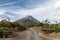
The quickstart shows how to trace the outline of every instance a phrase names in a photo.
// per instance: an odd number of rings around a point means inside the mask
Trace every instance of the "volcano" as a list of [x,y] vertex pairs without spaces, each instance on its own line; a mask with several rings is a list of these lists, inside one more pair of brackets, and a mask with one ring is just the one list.
[[34,23],[39,23],[39,21],[35,18],[29,15],[27,16],[26,16],[23,18],[16,21],[17,22],[22,22],[31,23],[36,22]]

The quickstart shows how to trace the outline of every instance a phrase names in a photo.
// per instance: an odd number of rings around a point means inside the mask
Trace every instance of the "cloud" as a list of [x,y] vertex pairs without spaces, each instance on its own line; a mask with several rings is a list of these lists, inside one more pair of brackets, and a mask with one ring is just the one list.
[[0,15],[1,15],[5,13],[5,10],[0,10]]
[[[11,9],[10,8],[4,11],[7,11],[7,12],[9,11],[9,12],[12,12],[12,14],[17,14],[17,15],[15,15],[15,16],[13,15],[12,16],[8,14],[9,17],[16,18],[12,20],[17,20],[27,15],[32,15],[34,17],[39,20],[42,21],[42,20],[49,19],[50,21],[53,21],[53,20],[56,21],[56,20],[60,20],[60,0],[47,0],[47,1],[41,1],[42,3],[38,3],[38,1],[36,0],[35,2],[31,0],[31,3],[28,2],[26,4],[29,3],[28,5],[26,5],[26,7],[31,7],[31,6],[35,8],[30,8],[28,9],[26,8],[26,9],[24,9],[22,8],[22,9],[17,9],[15,10],[15,9]],[[9,5],[10,3],[6,5]],[[36,2],[37,1],[37,3]],[[32,4],[34,4],[32,5]],[[35,5],[35,4],[37,4]],[[33,3],[34,2],[34,3]],[[35,6],[35,7],[34,7]]]
[[59,0],[55,2],[53,6],[55,8],[56,8],[60,7],[60,0]]
[[0,5],[0,7],[9,5],[14,4],[20,1],[18,0],[19,1],[15,1],[13,2],[7,3]]
[[10,18],[14,18],[14,16],[6,14],[5,15]]
[[42,4],[40,4],[34,8],[30,9],[24,9],[20,10],[20,9],[16,11],[12,11],[15,13],[19,15],[26,16],[27,15],[31,15],[38,19],[39,20],[43,20],[47,19],[52,20],[59,20],[60,18],[60,12],[58,8],[60,7],[59,4],[60,6],[60,1],[58,0],[54,0],[56,1],[51,1],[47,3],[40,5]]

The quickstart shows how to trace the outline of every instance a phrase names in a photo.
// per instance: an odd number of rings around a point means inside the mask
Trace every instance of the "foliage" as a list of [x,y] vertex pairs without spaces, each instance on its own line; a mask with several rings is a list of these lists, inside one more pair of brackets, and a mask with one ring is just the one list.
[[26,30],[26,28],[18,23],[14,22],[6,21],[7,20],[3,20],[1,21],[0,22],[0,38],[7,37],[13,33],[13,31],[15,31],[18,30],[16,31]]
[[45,25],[42,26],[42,30],[46,32],[47,33],[57,32],[55,33],[60,32],[60,24],[59,23],[53,24],[49,24],[51,23],[47,20],[43,23]]
[[45,22],[35,23],[36,22],[30,23],[26,23],[22,22],[16,23],[18,22],[12,22],[4,20],[0,21],[0,38],[7,37],[10,35],[12,35],[13,31],[23,31],[27,29],[29,27],[42,27],[42,30],[47,33],[57,32],[55,33],[60,32],[60,23],[53,24],[49,24],[51,23],[47,20],[43,21]]

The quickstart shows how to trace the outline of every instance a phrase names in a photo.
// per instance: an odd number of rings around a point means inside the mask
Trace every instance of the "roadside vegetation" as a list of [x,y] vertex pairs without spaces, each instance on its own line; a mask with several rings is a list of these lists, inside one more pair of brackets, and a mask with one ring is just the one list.
[[0,38],[5,38],[9,37],[10,34],[11,36],[14,31],[20,31],[18,32],[26,30],[28,26],[29,27],[41,27],[42,29],[41,30],[46,33],[50,33],[55,32],[55,33],[60,32],[60,23],[53,24],[49,24],[51,23],[47,20],[43,21],[45,22],[35,23],[36,22],[30,23],[18,22],[11,22],[6,20],[2,20],[1,22],[0,20]]
[[11,36],[13,32],[16,31],[22,31],[27,29],[22,25],[19,24],[19,23],[7,21],[8,20],[3,20],[1,21],[0,22],[0,38],[5,38],[9,36],[10,34]]
[[41,27],[42,27],[42,31],[44,31],[46,33],[51,33],[55,32],[56,33],[60,32],[60,23],[55,22],[57,23],[54,24],[51,24],[48,20],[45,20],[45,21]]

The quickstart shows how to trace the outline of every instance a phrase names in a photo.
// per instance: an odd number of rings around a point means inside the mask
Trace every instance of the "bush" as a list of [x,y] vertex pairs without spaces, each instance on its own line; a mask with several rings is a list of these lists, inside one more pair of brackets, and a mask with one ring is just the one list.
[[5,38],[12,34],[12,30],[8,29],[10,30],[4,29],[0,29],[0,38],[6,37]]
[[12,34],[12,31],[4,31],[2,35],[6,37],[5,38]]

